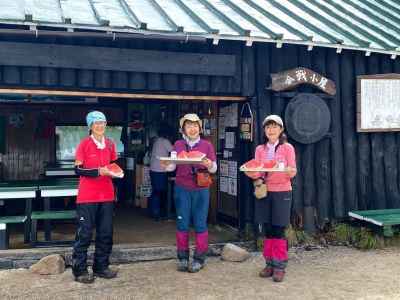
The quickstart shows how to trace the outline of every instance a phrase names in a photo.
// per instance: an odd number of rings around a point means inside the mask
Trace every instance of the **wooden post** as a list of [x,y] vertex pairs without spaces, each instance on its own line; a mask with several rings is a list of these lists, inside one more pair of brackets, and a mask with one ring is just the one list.
[[[356,187],[357,182],[356,178],[357,170],[356,156],[357,146],[355,121],[356,111],[356,104],[355,94],[356,82],[354,74],[353,52],[345,51],[341,53],[342,58],[341,63],[341,92],[342,114],[343,132],[344,154],[344,165],[346,166],[345,179],[345,190],[347,209],[350,210],[355,210],[358,208],[357,199],[357,191]],[[345,217],[348,211],[343,211],[340,217]]]
[[[315,168],[317,191],[316,203],[319,225],[324,225],[325,222],[329,221],[331,202],[331,170],[330,147],[330,138],[324,138],[316,144],[315,150]],[[313,57],[313,70],[324,75],[326,74],[326,49],[318,47],[312,51]],[[329,107],[331,104],[332,100],[327,100]]]
[[[342,126],[341,99],[339,92],[330,100],[331,118],[332,121],[331,126],[332,135],[331,140],[331,152],[332,196],[331,207],[333,208],[333,212],[331,212],[331,216],[336,217],[342,217],[345,210],[344,203],[345,203],[344,190],[344,180],[345,174],[343,158],[343,149]],[[339,68],[341,56],[337,54],[335,50],[328,50],[327,57],[326,75],[336,84],[337,91],[341,90],[340,81],[340,68]]]
[[[315,221],[314,217],[312,213],[310,213],[314,211],[314,207],[316,203],[316,193],[314,165],[315,159],[315,144],[308,144],[303,146],[302,157],[300,168],[303,172],[303,223],[306,230],[311,232],[315,231]],[[311,52],[307,51],[306,47],[301,47],[299,53],[299,66],[308,68],[312,68],[312,63],[311,59],[312,55]],[[300,92],[312,92],[312,88],[309,86],[303,85],[298,88]]]
[[[370,148],[370,141],[369,134],[360,132],[358,135],[358,166],[359,166],[357,175],[359,180],[357,180],[358,186],[359,200],[358,202],[360,211],[361,210],[373,209],[372,181],[371,168],[371,163],[370,159],[371,155]],[[355,60],[354,64],[355,68],[355,76],[362,75],[366,75],[366,61],[365,54],[361,52],[357,52],[355,55]]]
[[[385,184],[387,200],[385,208],[396,208],[400,207],[400,199],[398,183],[397,154],[396,133],[388,132],[383,133],[384,155],[384,162]],[[392,62],[389,58],[383,55],[380,55],[381,61],[381,73],[393,73],[393,69]]]
[[[371,133],[371,151],[372,171],[372,185],[374,205],[374,209],[382,209],[386,208],[386,196],[384,176],[384,164],[383,133]],[[369,57],[368,64],[368,74],[375,74],[379,73],[379,59],[377,55],[373,55]]]

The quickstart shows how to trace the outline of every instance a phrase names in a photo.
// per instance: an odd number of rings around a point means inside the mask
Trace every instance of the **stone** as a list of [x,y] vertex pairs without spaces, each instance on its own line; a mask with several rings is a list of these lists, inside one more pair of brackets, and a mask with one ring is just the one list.
[[46,256],[41,259],[35,264],[30,267],[31,272],[42,275],[51,275],[60,274],[64,272],[65,270],[65,264],[64,260],[62,256],[58,254],[54,254],[52,255]]
[[235,262],[242,262],[249,258],[250,257],[250,253],[246,250],[242,248],[231,243],[227,243],[224,247],[222,251],[221,257],[223,260]]

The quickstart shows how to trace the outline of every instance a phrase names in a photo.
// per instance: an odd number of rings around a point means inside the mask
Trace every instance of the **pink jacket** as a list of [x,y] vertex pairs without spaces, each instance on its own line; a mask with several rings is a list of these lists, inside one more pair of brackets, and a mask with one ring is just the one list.
[[[268,191],[292,191],[291,179],[287,173],[283,172],[271,172],[264,175]],[[287,142],[283,144],[279,145],[275,152],[275,160],[284,162],[285,167],[289,167],[296,168],[296,164],[295,151],[293,146]],[[267,159],[267,146],[263,144],[258,146],[255,151],[255,160],[262,162],[265,162]]]

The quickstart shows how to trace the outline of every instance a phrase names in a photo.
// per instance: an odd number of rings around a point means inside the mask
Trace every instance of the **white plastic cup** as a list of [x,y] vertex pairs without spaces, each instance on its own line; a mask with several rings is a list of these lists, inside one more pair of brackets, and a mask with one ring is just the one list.
[[170,155],[172,159],[176,159],[177,157],[177,152],[175,151],[171,151],[171,154]]

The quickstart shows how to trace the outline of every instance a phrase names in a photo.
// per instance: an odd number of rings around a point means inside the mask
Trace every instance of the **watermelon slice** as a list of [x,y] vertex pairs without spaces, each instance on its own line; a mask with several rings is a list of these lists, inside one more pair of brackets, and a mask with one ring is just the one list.
[[178,153],[177,157],[180,159],[184,159],[188,158],[188,152],[184,151],[182,151]]
[[116,177],[121,178],[124,176],[124,173],[122,169],[116,163],[112,163],[107,165],[106,166],[107,170],[108,169],[112,176]]
[[247,169],[259,169],[263,168],[263,164],[261,162],[254,159],[253,159],[249,161],[244,164],[243,167]]
[[199,151],[193,150],[194,151],[187,152],[187,157],[193,159],[201,159],[205,157],[205,154]]
[[270,168],[274,168],[276,165],[276,161],[274,160],[267,160],[267,161],[263,163],[263,168],[269,169]]

